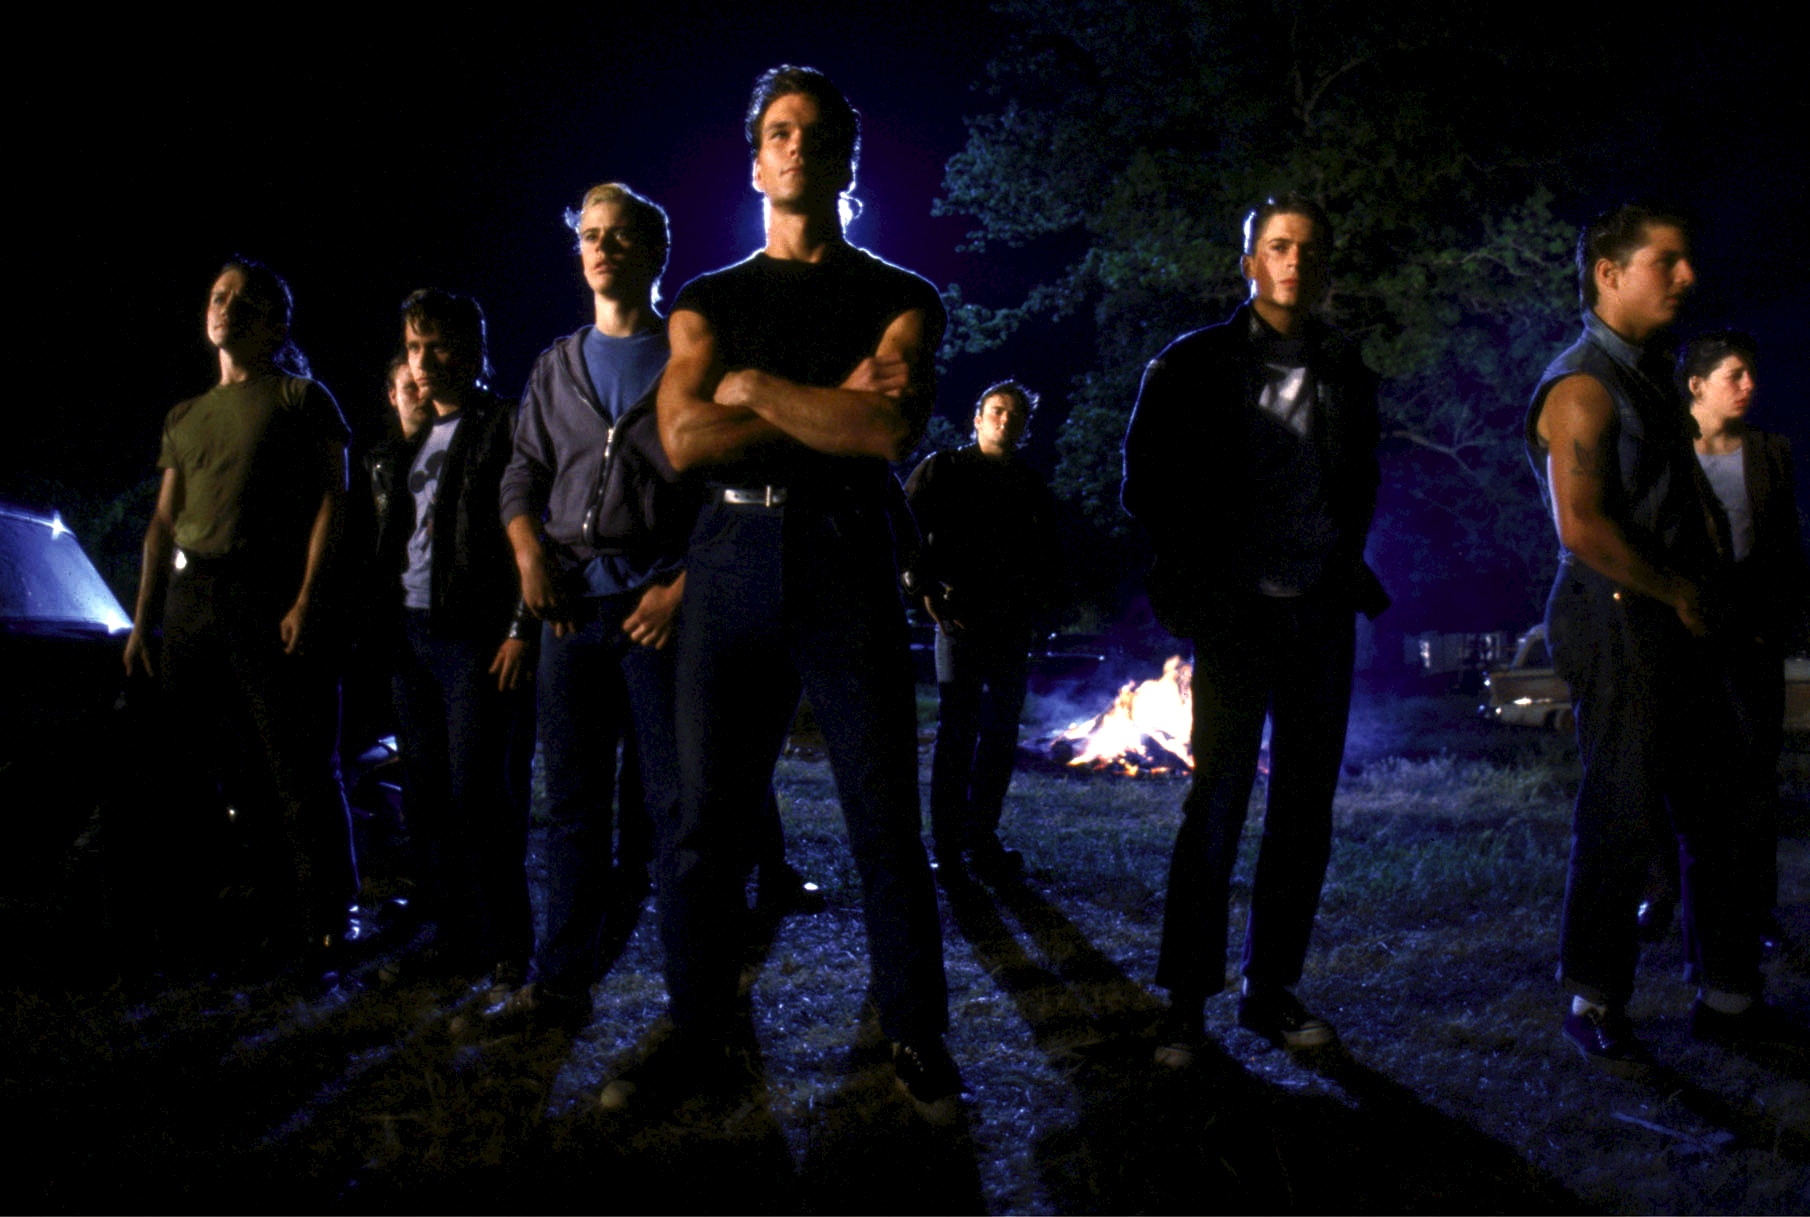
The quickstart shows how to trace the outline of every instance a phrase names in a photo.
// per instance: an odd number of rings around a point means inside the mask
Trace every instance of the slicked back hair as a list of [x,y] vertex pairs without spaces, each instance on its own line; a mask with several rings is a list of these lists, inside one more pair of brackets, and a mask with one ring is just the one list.
[[487,326],[482,308],[474,298],[453,293],[437,288],[424,288],[411,293],[402,304],[401,312],[405,327],[411,325],[420,333],[433,327],[444,337],[476,357],[478,383],[486,388],[494,376],[487,349]]
[[1679,216],[1638,203],[1625,203],[1593,218],[1581,229],[1576,251],[1580,303],[1585,309],[1593,308],[1597,301],[1597,288],[1594,278],[1594,266],[1605,257],[1619,267],[1626,267],[1632,257],[1649,240],[1649,229],[1655,226],[1674,227],[1689,235],[1688,221]]
[[1674,367],[1674,380],[1681,399],[1688,403],[1692,396],[1688,381],[1694,377],[1706,377],[1730,355],[1742,356],[1751,369],[1757,369],[1757,343],[1751,335],[1741,331],[1729,329],[1709,332],[1694,337],[1681,347]]
[[858,113],[837,86],[823,73],[813,68],[786,64],[770,69],[757,78],[746,113],[745,130],[752,156],[758,157],[762,122],[768,108],[780,97],[800,93],[812,98],[819,107],[819,136],[823,152],[845,164],[848,181],[841,192],[846,195],[853,190],[861,145],[860,120]]
[[1248,256],[1256,253],[1257,242],[1270,218],[1279,214],[1303,215],[1315,224],[1315,235],[1326,253],[1330,253],[1333,237],[1331,222],[1323,208],[1311,198],[1299,193],[1285,192],[1266,199],[1247,214],[1243,224],[1242,253]]
[[264,319],[282,326],[284,337],[272,357],[277,367],[291,375],[306,377],[310,375],[309,362],[291,336],[294,307],[293,294],[285,279],[261,261],[235,253],[216,273],[216,279],[230,270],[238,270],[245,278],[245,297],[259,305]]
[[643,239],[658,250],[658,268],[652,283],[651,298],[657,301],[659,297],[659,284],[668,262],[670,247],[670,224],[667,212],[659,205],[621,182],[604,182],[593,186],[587,191],[577,209],[567,209],[564,214],[565,221],[576,236],[580,231],[584,212],[599,203],[611,203],[621,206]]

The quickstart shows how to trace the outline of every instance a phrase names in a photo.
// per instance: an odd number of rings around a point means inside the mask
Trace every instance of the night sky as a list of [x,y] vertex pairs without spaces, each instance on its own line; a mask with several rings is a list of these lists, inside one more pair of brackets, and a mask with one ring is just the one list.
[[[895,5],[809,2],[730,14],[684,3],[653,5],[640,15],[602,7],[516,20],[501,6],[484,19],[438,15],[430,8],[360,21],[299,10],[278,35],[258,37],[202,17],[72,31],[66,83],[34,97],[20,145],[27,166],[25,260],[67,305],[13,361],[46,389],[7,465],[110,491],[150,472],[162,413],[213,380],[198,324],[205,290],[220,262],[235,250],[265,259],[290,279],[298,299],[296,336],[357,427],[381,420],[381,374],[397,339],[396,305],[411,289],[432,284],[477,295],[489,312],[498,389],[516,394],[537,351],[590,318],[562,215],[594,181],[621,179],[664,204],[673,218],[667,301],[690,276],[744,257],[762,238],[739,117],[754,75],[779,61],[814,65],[841,83],[865,118],[855,241],[975,299],[1004,304],[1041,269],[1023,255],[958,253],[967,222],[929,215],[946,161],[964,142],[963,117],[990,108],[978,85],[1002,32],[979,4]],[[1758,332],[1764,357],[1757,422],[1788,432],[1810,453],[1810,411],[1804,411],[1806,214],[1800,150],[1806,115],[1795,65],[1763,30],[1713,33],[1636,24],[1594,36],[1621,100],[1590,100],[1590,81],[1529,77],[1578,100],[1579,127],[1554,126],[1553,144],[1586,153],[1575,180],[1551,183],[1560,215],[1574,220],[1621,196],[1659,197],[1687,206],[1699,220],[1700,297],[1684,329],[1739,323]],[[976,390],[1000,374],[1016,372],[1058,399],[1079,348],[1068,331],[1028,336],[999,357],[958,360],[943,384],[939,412],[962,419]]]

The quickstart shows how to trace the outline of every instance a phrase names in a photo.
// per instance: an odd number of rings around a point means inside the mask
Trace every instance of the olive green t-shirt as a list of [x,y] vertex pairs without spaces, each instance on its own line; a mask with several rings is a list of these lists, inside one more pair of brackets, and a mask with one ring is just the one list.
[[220,385],[173,408],[165,420],[158,466],[176,470],[180,480],[174,539],[183,550],[207,557],[238,553],[281,560],[293,546],[299,560],[323,494],[336,479],[335,463],[350,433],[332,394],[313,380],[274,373],[245,382]]

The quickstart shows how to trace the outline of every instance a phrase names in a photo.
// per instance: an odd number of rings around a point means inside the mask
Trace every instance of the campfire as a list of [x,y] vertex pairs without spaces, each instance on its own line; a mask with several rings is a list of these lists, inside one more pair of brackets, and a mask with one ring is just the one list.
[[1193,769],[1190,743],[1192,666],[1179,655],[1167,660],[1160,678],[1125,683],[1107,708],[1092,718],[1077,721],[1051,739],[1047,748],[1052,759],[1071,768],[1135,775],[1157,775]]

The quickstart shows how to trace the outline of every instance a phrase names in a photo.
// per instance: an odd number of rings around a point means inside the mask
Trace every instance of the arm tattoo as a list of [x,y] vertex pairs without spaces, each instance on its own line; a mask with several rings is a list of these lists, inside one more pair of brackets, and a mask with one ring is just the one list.
[[1571,472],[1574,477],[1600,479],[1602,475],[1601,464],[1601,450],[1598,446],[1587,445],[1581,440],[1573,440],[1573,452],[1575,467]]

